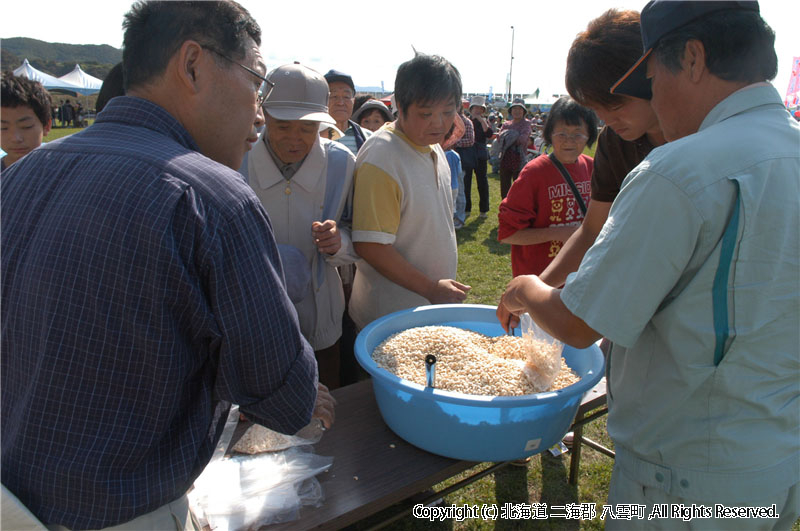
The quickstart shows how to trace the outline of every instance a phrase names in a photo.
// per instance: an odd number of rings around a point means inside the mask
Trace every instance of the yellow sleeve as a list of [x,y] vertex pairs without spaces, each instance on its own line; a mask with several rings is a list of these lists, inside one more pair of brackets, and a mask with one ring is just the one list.
[[396,233],[399,227],[402,198],[402,192],[397,182],[386,172],[374,165],[365,162],[356,171],[354,178],[353,218],[352,231],[352,241],[356,241],[390,244],[394,243]]

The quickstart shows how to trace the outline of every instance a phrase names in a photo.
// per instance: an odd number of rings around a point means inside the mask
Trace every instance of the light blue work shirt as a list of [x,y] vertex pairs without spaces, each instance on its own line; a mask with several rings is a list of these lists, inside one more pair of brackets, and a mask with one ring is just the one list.
[[[746,501],[754,492],[764,495],[789,488],[800,481],[800,146],[800,127],[786,111],[776,90],[768,84],[756,84],[737,91],[716,105],[703,120],[698,132],[653,150],[627,177],[598,238],[560,295],[571,312],[615,343],[607,363],[609,409],[608,430],[618,450],[618,463],[634,480],[690,500],[729,503]],[[718,365],[713,361],[716,344],[712,288],[720,263],[722,237],[738,202],[740,208],[731,260],[722,263],[729,276],[720,293],[727,310],[729,337]]]

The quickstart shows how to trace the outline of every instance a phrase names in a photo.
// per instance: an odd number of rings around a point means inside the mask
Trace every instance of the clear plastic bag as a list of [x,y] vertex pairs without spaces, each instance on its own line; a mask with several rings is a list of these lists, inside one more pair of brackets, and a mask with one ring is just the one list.
[[520,317],[520,325],[522,336],[526,341],[527,358],[523,371],[532,386],[539,392],[549,390],[562,368],[562,353],[564,344],[551,336],[539,327],[533,320],[527,312]]
[[311,446],[300,446],[286,449],[280,452],[266,453],[253,456],[236,456],[211,463],[196,481],[190,495],[202,509],[209,526],[216,531],[255,529],[263,525],[291,521],[297,518],[300,507],[305,505],[320,507],[324,498],[321,487],[315,476],[331,466],[334,458],[315,455]]
[[[248,530],[275,523],[288,522],[297,519],[301,506],[320,507],[325,497],[320,484],[315,476],[332,466],[333,458],[316,455],[310,442],[317,442],[323,434],[318,422],[313,422],[294,436],[282,436],[277,445],[281,447],[280,451],[272,451],[255,455],[235,455],[229,458],[220,458],[218,452],[198,478],[188,496],[193,511],[203,525],[207,524],[213,531]],[[229,417],[238,419],[238,410],[233,408]],[[220,447],[225,448],[228,444],[221,441]],[[273,445],[272,450],[279,449]]]

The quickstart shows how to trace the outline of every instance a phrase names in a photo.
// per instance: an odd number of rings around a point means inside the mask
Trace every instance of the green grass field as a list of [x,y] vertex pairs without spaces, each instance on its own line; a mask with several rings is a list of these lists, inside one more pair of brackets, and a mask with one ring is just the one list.
[[[52,141],[72,134],[80,131],[85,128],[74,128],[70,127],[64,128],[57,128],[53,127],[50,131],[48,135],[44,137],[43,141],[46,142]],[[94,120],[90,120],[90,124],[94,122]]]

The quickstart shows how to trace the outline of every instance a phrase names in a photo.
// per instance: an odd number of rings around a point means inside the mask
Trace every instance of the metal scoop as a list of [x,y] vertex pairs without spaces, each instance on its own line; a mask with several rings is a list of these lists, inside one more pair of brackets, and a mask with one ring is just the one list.
[[434,388],[435,386],[435,365],[437,360],[436,356],[432,354],[428,354],[425,359],[427,387]]

